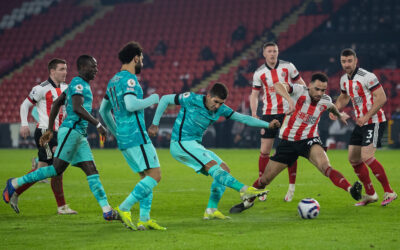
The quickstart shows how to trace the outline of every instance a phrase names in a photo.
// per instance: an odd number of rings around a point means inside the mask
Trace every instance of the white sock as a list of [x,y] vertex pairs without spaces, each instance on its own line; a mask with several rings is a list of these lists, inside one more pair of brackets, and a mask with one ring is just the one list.
[[112,210],[111,206],[109,205],[107,205],[103,207],[102,208],[103,213],[106,213]]
[[289,191],[290,191],[294,192],[295,190],[295,184],[289,184]]
[[18,188],[18,185],[17,178],[13,178],[11,181],[12,186],[16,189]]
[[245,192],[248,188],[248,186],[244,185],[240,190],[240,192]]

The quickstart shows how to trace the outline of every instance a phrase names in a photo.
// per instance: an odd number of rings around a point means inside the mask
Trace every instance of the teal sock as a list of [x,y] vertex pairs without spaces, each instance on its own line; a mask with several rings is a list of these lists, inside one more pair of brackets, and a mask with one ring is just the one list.
[[153,196],[153,192],[151,192],[148,196],[140,201],[140,221],[146,222],[147,221],[150,219],[150,213],[152,202]]
[[208,208],[217,208],[218,206],[218,204],[226,188],[224,185],[222,185],[216,181],[215,180],[212,182],[211,189],[209,200],[207,207]]
[[17,178],[17,182],[18,186],[19,187],[25,184],[29,183],[33,183],[47,178],[50,177],[56,176],[57,174],[53,165],[49,165],[51,166],[39,168],[38,170],[31,172],[19,178]]
[[105,191],[99,177],[99,174],[95,174],[93,175],[87,176],[87,180],[89,184],[90,189],[99,204],[102,208],[105,207],[109,206],[109,205]]
[[218,182],[218,183],[231,188],[237,191],[241,191],[240,190],[244,185],[235,179],[232,175],[221,168],[220,166],[216,165],[212,167],[211,167],[208,172],[214,179],[214,180]]
[[130,211],[132,206],[139,201],[143,200],[145,198],[152,192],[153,188],[157,185],[157,181],[151,177],[149,176],[144,177],[139,183],[137,183],[133,190],[125,200],[120,204],[119,208],[123,211]]

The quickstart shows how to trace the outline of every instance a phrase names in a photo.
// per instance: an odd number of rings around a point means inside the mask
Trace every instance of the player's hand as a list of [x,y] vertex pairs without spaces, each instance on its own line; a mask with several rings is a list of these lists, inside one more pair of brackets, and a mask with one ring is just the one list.
[[346,113],[344,112],[341,113],[341,118],[340,119],[344,124],[348,125],[347,120],[348,119],[351,117]]
[[291,98],[290,101],[287,103],[289,104],[289,108],[287,112],[286,111],[286,115],[291,115],[295,110],[295,105],[293,100]]
[[268,128],[270,129],[279,128],[281,125],[279,121],[275,119],[273,120],[269,123],[269,127]]
[[260,119],[259,115],[258,117],[257,114],[252,114],[252,117],[259,119]]
[[356,124],[361,127],[369,120],[369,118],[365,116],[361,117],[356,119]]
[[39,142],[40,146],[42,146],[42,147],[50,142],[50,141],[53,137],[53,132],[52,130],[48,130],[40,137]]
[[153,124],[149,127],[148,132],[151,137],[153,137],[157,136],[159,129],[159,127],[155,125],[154,126]]
[[21,126],[20,129],[20,134],[24,139],[30,135],[30,131],[28,126]]
[[329,113],[329,118],[332,120],[337,120],[337,116],[332,113]]
[[102,140],[105,141],[107,133],[107,129],[102,125],[100,125],[97,129],[98,132],[101,137],[102,135]]

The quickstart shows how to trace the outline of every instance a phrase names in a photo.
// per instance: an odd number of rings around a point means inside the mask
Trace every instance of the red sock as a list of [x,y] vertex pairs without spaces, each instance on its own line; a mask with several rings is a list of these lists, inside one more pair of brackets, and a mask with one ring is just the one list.
[[375,176],[380,182],[381,183],[384,190],[386,192],[392,193],[393,191],[390,186],[389,182],[384,169],[382,165],[373,157],[372,157],[366,161],[367,164],[371,169]]
[[268,163],[269,159],[269,154],[266,154],[260,153],[259,160],[259,177],[263,174]]
[[368,170],[364,162],[359,163],[353,164],[352,165],[354,170],[360,181],[362,182],[366,192],[366,194],[371,195],[373,195],[375,192],[374,188],[370,179]]
[[333,184],[340,188],[345,189],[343,190],[348,191],[348,188],[352,186],[340,172],[336,170],[331,167],[328,167],[327,171],[326,169],[325,175],[329,177]]
[[297,171],[297,161],[296,161],[289,167],[288,168],[289,180],[289,184],[295,184]]
[[51,178],[51,184],[52,190],[54,194],[55,198],[57,202],[58,207],[62,206],[66,204],[65,202],[63,190],[62,175],[58,176],[56,176]]
[[[22,193],[28,189],[37,182],[32,182],[34,183],[29,183],[25,184],[18,188],[17,188],[15,192],[19,195],[18,196],[22,194]],[[34,170],[30,170],[27,174],[32,172],[38,169],[32,169]]]

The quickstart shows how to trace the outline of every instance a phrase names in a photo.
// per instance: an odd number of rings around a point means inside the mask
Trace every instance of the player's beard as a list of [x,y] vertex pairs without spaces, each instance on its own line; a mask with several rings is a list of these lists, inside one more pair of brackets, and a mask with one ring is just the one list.
[[140,74],[142,67],[140,64],[136,64],[138,65],[135,65],[135,74]]

